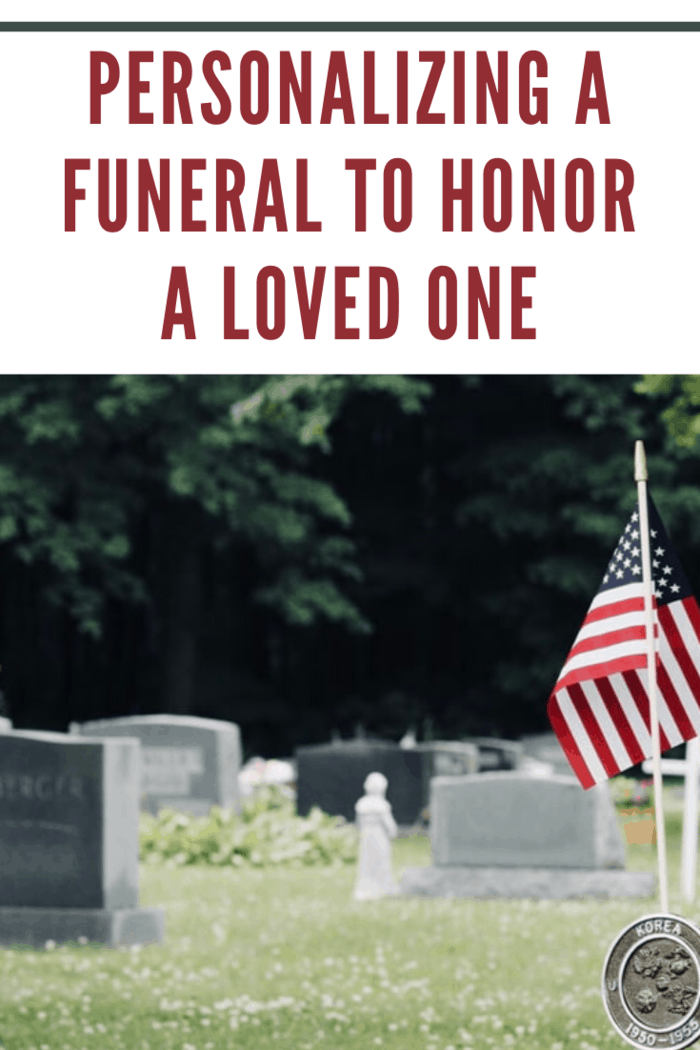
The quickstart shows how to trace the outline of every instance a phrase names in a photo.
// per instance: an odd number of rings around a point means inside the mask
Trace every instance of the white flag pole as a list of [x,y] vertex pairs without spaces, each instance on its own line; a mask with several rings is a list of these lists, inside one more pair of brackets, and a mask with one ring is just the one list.
[[651,566],[647,495],[648,473],[644,445],[640,439],[635,442],[635,480],[637,484],[641,540],[643,584],[647,649],[648,691],[650,710],[650,722],[652,746],[652,764],[655,805],[655,817],[657,840],[657,856],[661,913],[668,913],[668,888],[665,831],[663,808],[659,723],[658,718],[655,629],[655,615],[652,596],[653,590]]
[[694,901],[696,890],[696,865],[698,846],[698,824],[700,813],[700,740],[694,736],[686,745],[684,807],[681,860],[681,889],[685,902],[689,904]]

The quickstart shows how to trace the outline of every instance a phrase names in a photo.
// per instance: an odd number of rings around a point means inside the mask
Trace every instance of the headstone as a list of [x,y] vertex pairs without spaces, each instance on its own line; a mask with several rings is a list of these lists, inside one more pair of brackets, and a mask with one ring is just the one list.
[[364,783],[365,795],[355,803],[356,819],[359,832],[359,850],[357,879],[353,895],[355,900],[367,900],[396,894],[398,890],[391,867],[391,840],[396,837],[398,829],[393,817],[391,805],[385,797],[388,784],[386,777],[377,771],[369,774]]
[[[694,901],[696,893],[696,879],[698,844],[698,827],[700,812],[700,740],[696,737],[687,742],[685,759],[661,759],[660,763],[662,776],[680,776],[684,778],[684,800],[681,857],[681,891],[684,899],[688,904]],[[653,773],[653,765],[651,761],[645,761],[642,765],[643,772]]]
[[88,739],[55,733],[18,730],[0,737],[0,943],[42,946],[48,941],[76,941],[82,937],[109,945],[159,943],[163,940],[163,909],[138,907],[138,756],[140,745],[137,739]]
[[523,736],[519,742],[521,746],[524,759],[530,758],[551,766],[554,773],[568,776],[572,775],[572,768],[561,745],[554,733],[542,733]]
[[420,822],[429,802],[430,780],[433,775],[461,775],[477,771],[478,753],[474,745],[468,743],[432,741],[406,749],[392,742],[353,739],[336,743],[303,746],[296,749],[297,775],[297,808],[300,815],[306,815],[314,805],[328,813],[353,821],[355,816],[355,802],[362,793],[365,779],[372,771],[382,772],[388,781],[388,796],[397,824],[410,827]]
[[623,841],[618,832],[614,808],[606,785],[584,792],[574,778],[556,777],[539,780],[515,773],[487,773],[476,777],[436,778],[432,785],[431,845],[435,864],[508,867],[603,868],[623,868],[625,857]]
[[523,753],[522,745],[515,741],[501,739],[489,737],[470,737],[469,741],[478,748],[479,772],[501,771],[517,769]]
[[407,870],[402,877],[403,893],[433,896],[509,897],[644,896],[653,893],[653,875],[624,871],[624,847],[607,783],[584,792],[575,778],[557,775],[539,778],[518,770],[511,772],[482,773],[475,776],[433,778],[431,789],[431,839],[434,867]]
[[239,800],[239,776],[241,753],[239,727],[234,723],[191,716],[156,714],[143,716],[131,716],[70,724],[70,732],[84,736],[115,737],[133,736],[141,740],[141,805],[144,810],[153,813],[164,807],[170,807],[193,816],[207,815],[212,806],[237,807]]

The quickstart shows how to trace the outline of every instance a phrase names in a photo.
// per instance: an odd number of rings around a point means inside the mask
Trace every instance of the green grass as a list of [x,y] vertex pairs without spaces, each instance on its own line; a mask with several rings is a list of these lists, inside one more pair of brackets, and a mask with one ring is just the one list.
[[[515,1046],[530,1050],[617,1050],[623,1043],[606,1021],[598,987],[606,949],[624,925],[657,907],[657,900],[548,902],[393,899],[358,904],[351,901],[354,867],[286,869],[163,868],[142,866],[141,903],[166,907],[166,945],[129,951],[77,946],[38,951],[0,951],[0,1045],[6,1050],[236,1050],[339,1048],[343,1050],[441,1050]],[[680,800],[669,798],[668,821],[671,909],[700,920],[700,908],[683,909],[678,894]],[[395,870],[430,862],[428,840],[416,838],[394,842]],[[654,869],[653,847],[629,847],[628,866],[635,870]]]

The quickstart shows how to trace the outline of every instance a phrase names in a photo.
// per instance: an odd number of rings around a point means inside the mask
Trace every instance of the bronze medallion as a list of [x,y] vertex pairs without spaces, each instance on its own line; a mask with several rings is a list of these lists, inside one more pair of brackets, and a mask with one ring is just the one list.
[[611,947],[604,963],[602,988],[604,1005],[612,1023],[625,1040],[635,1046],[647,1046],[685,1048],[700,1038],[700,929],[688,920],[671,914],[655,914],[641,918],[623,930]]

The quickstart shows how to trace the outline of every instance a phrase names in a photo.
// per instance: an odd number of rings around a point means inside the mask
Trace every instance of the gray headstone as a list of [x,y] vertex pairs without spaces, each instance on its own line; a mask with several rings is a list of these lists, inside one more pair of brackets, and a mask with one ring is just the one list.
[[238,806],[241,751],[239,727],[234,723],[191,716],[156,714],[144,716],[132,716],[71,724],[70,731],[85,737],[137,737],[141,742],[141,804],[143,809],[153,813],[164,807],[170,807],[191,815],[206,815],[214,804],[227,808]]
[[431,844],[436,866],[460,865],[474,867],[590,869],[624,868],[624,845],[617,826],[616,816],[607,783],[584,792],[575,778],[556,775],[545,778],[532,777],[516,771],[508,773],[487,773],[465,777],[437,777],[432,781],[431,802]]
[[518,742],[489,737],[471,737],[468,741],[477,747],[479,760],[479,772],[514,770],[518,767],[523,752],[522,745]]
[[355,739],[327,744],[302,746],[296,750],[297,774],[297,808],[300,815],[306,815],[313,806],[317,806],[327,813],[344,817],[348,822],[355,819],[355,801],[362,795],[365,778],[372,772],[381,772],[388,780],[387,798],[391,805],[396,823],[407,827],[419,822],[429,803],[430,781],[433,775],[451,776],[477,772],[478,752],[471,743],[433,741],[402,749],[397,743]]
[[[68,939],[77,939],[90,924],[103,924],[106,943],[121,942],[115,928],[138,927],[149,941],[162,939],[162,912],[158,909],[138,909],[138,756],[140,744],[137,739],[95,740],[48,732],[15,731],[0,735],[0,943],[36,943],[53,937],[50,931],[61,927]],[[77,909],[81,921],[73,925],[67,913]]]
[[523,755],[552,766],[555,773],[571,776],[573,771],[562,747],[554,733],[542,733],[523,736],[519,742],[522,748]]

